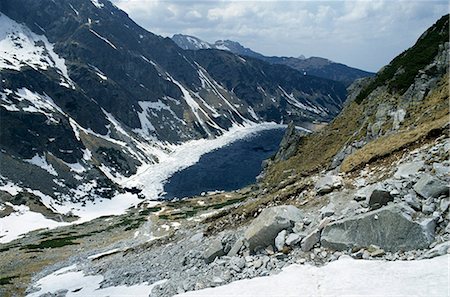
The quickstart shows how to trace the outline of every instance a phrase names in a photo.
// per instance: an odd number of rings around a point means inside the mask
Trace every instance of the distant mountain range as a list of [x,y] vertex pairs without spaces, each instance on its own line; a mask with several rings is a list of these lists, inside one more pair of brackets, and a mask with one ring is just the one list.
[[262,60],[271,64],[276,64],[285,65],[297,70],[305,74],[343,82],[344,84],[349,85],[355,80],[360,78],[373,76],[373,73],[355,68],[353,68],[343,64],[334,62],[324,58],[316,57],[305,58],[304,56],[294,57],[288,57],[266,56],[243,46],[239,42],[228,40],[219,40],[212,44],[204,41],[196,37],[182,34],[176,34],[171,38],[177,45],[186,50],[216,49],[229,51],[242,56],[250,57]]

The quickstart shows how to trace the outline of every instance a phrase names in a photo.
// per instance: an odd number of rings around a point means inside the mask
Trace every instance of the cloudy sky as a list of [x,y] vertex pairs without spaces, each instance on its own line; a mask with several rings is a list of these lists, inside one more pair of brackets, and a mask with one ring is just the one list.
[[318,56],[370,71],[376,71],[397,55],[414,43],[421,33],[449,10],[449,2],[434,0],[408,1],[385,0],[357,1],[340,0],[328,1],[269,0],[250,1],[246,0],[237,1],[229,0],[111,0],[119,7],[124,10],[139,24],[153,33],[169,37],[177,33],[193,35],[211,43],[219,39],[231,39],[266,55],[289,56]]

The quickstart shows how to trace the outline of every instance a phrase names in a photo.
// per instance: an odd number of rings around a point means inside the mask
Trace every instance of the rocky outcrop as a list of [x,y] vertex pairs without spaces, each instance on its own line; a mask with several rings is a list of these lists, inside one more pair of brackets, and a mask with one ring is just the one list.
[[296,129],[294,122],[290,122],[288,126],[281,142],[279,146],[279,149],[274,159],[277,162],[286,160],[293,156],[296,152],[302,135],[307,133],[302,133]]
[[387,206],[380,209],[353,217],[335,222],[325,227],[322,233],[321,240],[322,246],[338,250],[345,250],[356,247],[367,247],[372,244],[380,247],[385,250],[390,251],[419,249],[428,247],[432,241],[434,236],[433,231],[421,224],[414,221],[411,217],[405,210],[405,204]]
[[275,242],[274,241],[280,231],[293,227],[295,223],[300,221],[304,218],[302,212],[296,207],[289,205],[284,205],[270,208],[263,210],[260,215],[256,218],[246,230],[244,235],[249,244],[250,251],[254,251],[266,247],[270,245],[274,246]]

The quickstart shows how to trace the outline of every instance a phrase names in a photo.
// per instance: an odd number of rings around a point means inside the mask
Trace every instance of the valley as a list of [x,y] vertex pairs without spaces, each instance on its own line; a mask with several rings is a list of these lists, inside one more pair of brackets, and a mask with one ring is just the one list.
[[450,208],[449,15],[443,15],[412,44],[375,74],[319,58],[267,57],[226,39],[211,45],[192,36],[162,37],[142,28],[112,2],[105,0],[7,0],[0,2],[0,296],[76,296],[247,296],[310,295],[389,295],[446,296],[450,290],[448,267],[450,248]]

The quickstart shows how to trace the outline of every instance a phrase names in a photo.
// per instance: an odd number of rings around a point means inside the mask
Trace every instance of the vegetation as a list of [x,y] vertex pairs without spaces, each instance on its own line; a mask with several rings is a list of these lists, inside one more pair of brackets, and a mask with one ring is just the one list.
[[366,97],[378,87],[382,86],[387,84],[389,92],[394,93],[404,93],[413,82],[419,71],[431,63],[433,59],[437,54],[439,49],[439,45],[448,41],[449,31],[449,15],[445,15],[440,19],[428,30],[424,34],[416,43],[415,45],[398,56],[387,66],[383,70],[377,74],[376,78],[366,87],[359,94],[356,99],[356,103],[361,103]]

